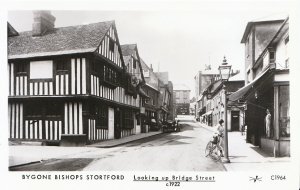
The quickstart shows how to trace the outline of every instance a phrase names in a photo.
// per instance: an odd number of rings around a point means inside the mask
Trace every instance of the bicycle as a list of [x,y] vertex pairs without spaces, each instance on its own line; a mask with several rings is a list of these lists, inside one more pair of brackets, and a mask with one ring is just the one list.
[[205,153],[205,157],[206,157],[210,156],[213,160],[218,161],[220,161],[222,156],[220,151],[221,149],[217,146],[220,140],[220,137],[218,135],[214,135],[212,139],[210,140],[206,146]]

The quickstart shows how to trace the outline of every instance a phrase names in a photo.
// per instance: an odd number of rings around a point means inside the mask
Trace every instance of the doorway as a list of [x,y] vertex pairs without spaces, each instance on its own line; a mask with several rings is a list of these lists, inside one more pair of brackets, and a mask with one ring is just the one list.
[[240,124],[239,117],[239,111],[231,111],[231,130],[234,131],[239,131],[239,122]]
[[120,139],[121,137],[121,118],[122,120],[121,115],[121,110],[118,108],[116,108],[114,114],[115,112],[114,117],[114,138],[116,139]]

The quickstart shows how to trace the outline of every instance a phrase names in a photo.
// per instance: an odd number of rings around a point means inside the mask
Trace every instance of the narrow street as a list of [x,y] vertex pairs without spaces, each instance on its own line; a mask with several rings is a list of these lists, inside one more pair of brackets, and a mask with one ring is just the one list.
[[59,158],[46,160],[40,163],[11,168],[11,171],[74,171],[78,170],[93,171],[114,171],[118,170],[125,171],[225,171],[224,166],[220,163],[214,161],[204,156],[205,147],[210,137],[212,132],[206,129],[201,127],[188,117],[184,117],[187,119],[181,119],[181,131],[179,132],[167,133],[161,134],[112,148],[101,148],[89,150],[89,148],[85,151],[67,155]]

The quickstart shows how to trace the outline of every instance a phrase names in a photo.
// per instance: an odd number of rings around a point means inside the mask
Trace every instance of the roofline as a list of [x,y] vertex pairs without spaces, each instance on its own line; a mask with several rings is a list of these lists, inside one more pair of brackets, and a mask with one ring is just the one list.
[[121,47],[124,46],[134,45],[137,46],[137,44],[135,43],[131,44],[122,44]]
[[252,21],[247,23],[243,36],[240,43],[245,43],[248,35],[253,26],[259,24],[274,23],[278,22],[282,22],[286,19],[276,19],[278,20],[274,20],[258,21]]
[[91,53],[95,51],[97,49],[95,48],[89,48],[85,49],[69,50],[61,51],[47,52],[43,52],[27,54],[12,55],[8,55],[8,59],[16,59],[29,58],[42,57],[51,56],[62,55],[66,55],[80,53]]
[[[93,22],[85,24],[73,25],[68,26],[54,27],[54,29],[58,29],[72,27],[86,26],[89,25],[101,23],[110,23],[112,24],[110,25],[115,24],[115,20],[109,20],[107,21]],[[33,30],[26,30],[22,31],[19,31],[19,33],[33,32],[31,31]]]
[[8,22],[7,23],[7,28],[8,26],[7,30],[9,30],[6,32],[9,32],[10,29],[11,31],[13,34],[14,35],[9,35],[9,33],[8,33],[8,37],[18,36],[19,34],[17,30]]
[[154,90],[158,92],[161,92],[159,90],[147,83],[145,83],[145,86],[149,87]]
[[142,79],[143,83],[146,83],[145,80],[143,73],[142,64],[141,66],[141,61],[138,50],[137,45],[138,44],[132,44],[130,45],[135,45],[135,47],[137,55],[139,62],[139,66]]

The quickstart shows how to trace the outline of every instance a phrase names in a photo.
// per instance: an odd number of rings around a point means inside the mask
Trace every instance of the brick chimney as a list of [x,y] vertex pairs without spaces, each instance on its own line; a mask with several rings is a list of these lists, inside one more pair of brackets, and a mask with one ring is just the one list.
[[51,31],[54,27],[55,22],[56,18],[52,15],[50,11],[33,11],[33,15],[34,21],[32,28],[32,35],[35,36],[41,36],[47,32],[47,31]]

